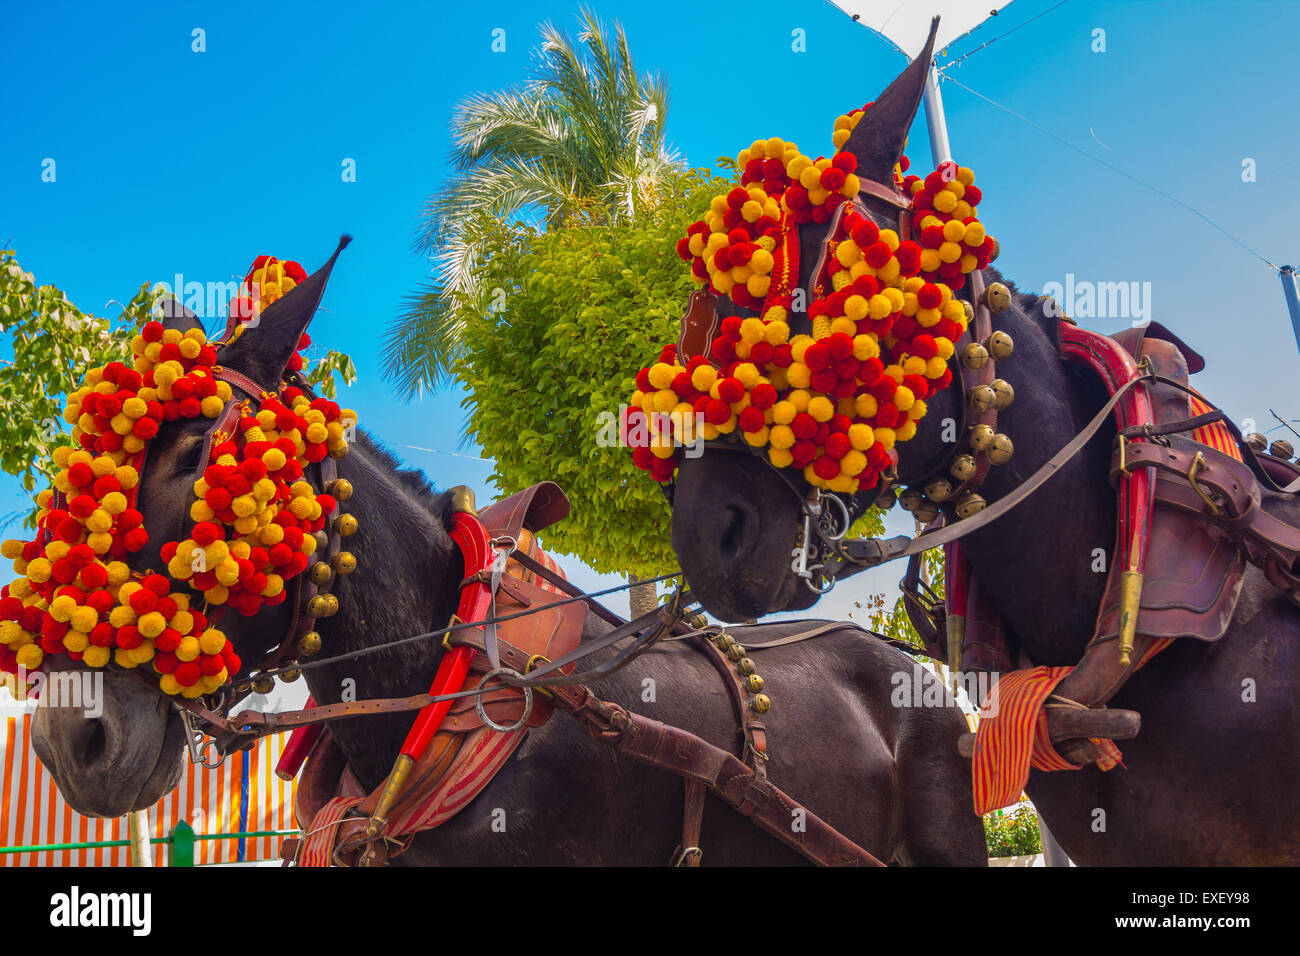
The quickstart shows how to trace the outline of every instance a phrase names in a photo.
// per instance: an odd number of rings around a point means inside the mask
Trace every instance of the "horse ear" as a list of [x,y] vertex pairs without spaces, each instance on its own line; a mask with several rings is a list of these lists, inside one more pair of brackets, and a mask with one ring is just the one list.
[[295,352],[319,305],[332,269],[339,254],[351,241],[351,237],[344,234],[331,258],[319,269],[285,295],[274,302],[259,314],[255,325],[250,324],[234,342],[222,348],[217,359],[220,364],[237,370],[264,387],[274,389],[280,381],[287,364]]
[[158,303],[162,324],[165,329],[174,329],[184,333],[193,329],[202,329],[203,327],[196,314],[185,306],[179,300],[170,297],[162,299]]
[[902,156],[907,136],[922,98],[933,55],[933,50],[939,19],[936,15],[932,21],[929,37],[923,49],[862,116],[843,148],[858,159],[857,172],[861,177],[892,185],[893,181],[892,170]]

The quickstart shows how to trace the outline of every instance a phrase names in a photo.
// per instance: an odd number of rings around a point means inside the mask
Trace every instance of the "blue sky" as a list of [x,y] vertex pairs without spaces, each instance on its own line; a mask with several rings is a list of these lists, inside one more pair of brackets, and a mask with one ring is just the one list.
[[[464,414],[455,391],[402,404],[382,380],[379,347],[383,331],[429,266],[409,250],[421,203],[447,176],[447,121],[456,102],[470,92],[506,88],[526,79],[540,21],[550,19],[572,31],[578,3],[285,3],[40,3],[7,10],[0,42],[9,113],[0,150],[0,240],[40,282],[58,284],[82,309],[108,315],[146,280],[228,280],[260,253],[300,259],[310,271],[327,257],[342,231],[356,237],[337,270],[312,334],[319,345],[352,353],[360,376],[347,398],[373,433],[439,485],[470,484],[487,501],[490,466],[458,446]],[[1276,264],[1298,259],[1293,171],[1300,137],[1293,119],[1293,41],[1300,32],[1300,5],[1280,2],[1083,2],[1072,0],[963,61],[953,78],[1105,161],[1195,207]],[[1211,358],[1197,385],[1236,417],[1272,426],[1268,408],[1300,418],[1294,382],[1300,366],[1276,273],[1202,220],[949,82],[943,89],[954,157],[973,168],[985,195],[980,216],[1003,245],[999,266],[1025,290],[1067,280],[1149,283],[1151,314]],[[672,86],[669,140],[694,165],[708,165],[760,136],[782,135],[809,150],[826,151],[833,117],[876,96],[905,63],[901,54],[826,2],[595,2],[594,10],[625,25],[640,70],[663,72]],[[1056,0],[1018,0],[940,57],[943,64],[1045,11]],[[839,589],[816,609],[829,617],[846,615],[861,587]],[[918,117],[909,152],[918,167],[930,168],[924,121]],[[0,479],[0,514],[25,507],[16,480]],[[902,568],[866,576],[867,588],[891,589]],[[1129,321],[1099,318],[1081,323],[1112,332]],[[45,158],[56,160],[57,182],[40,180]],[[206,53],[191,51],[193,29],[205,30]],[[795,28],[806,32],[807,53],[790,49]],[[599,579],[570,563],[572,578],[587,586]],[[341,178],[344,159],[356,160],[356,183]],[[495,29],[505,29],[505,53],[490,50]],[[1105,53],[1092,50],[1096,29],[1105,30]],[[1254,160],[1255,182],[1242,182],[1246,159]]]

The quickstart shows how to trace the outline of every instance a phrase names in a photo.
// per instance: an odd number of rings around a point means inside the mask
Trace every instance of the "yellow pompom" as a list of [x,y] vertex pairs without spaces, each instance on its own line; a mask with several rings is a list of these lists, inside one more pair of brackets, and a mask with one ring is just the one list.
[[876,399],[872,394],[865,393],[855,397],[855,406],[859,417],[863,419],[869,419],[874,418],[878,411],[878,404]]
[[39,667],[43,660],[44,652],[40,646],[34,643],[25,645],[16,651],[16,663],[30,671]]
[[87,665],[93,667],[103,667],[108,664],[112,654],[110,648],[94,645],[85,648],[82,660]]
[[875,442],[880,444],[883,449],[887,451],[893,448],[896,438],[896,434],[894,429],[881,427],[874,429]]
[[811,371],[804,363],[793,363],[786,371],[786,377],[789,385],[796,389],[805,389],[809,387],[811,383]]
[[828,422],[834,415],[835,411],[834,406],[828,397],[822,395],[818,395],[809,401],[807,411],[818,423]]
[[768,453],[769,460],[774,467],[782,468],[789,467],[793,462],[793,457],[790,451],[769,446]]
[[858,476],[866,468],[867,462],[866,456],[860,451],[856,450],[850,450],[840,461],[841,470],[847,475],[852,476]]
[[896,430],[896,437],[897,441],[909,441],[915,434],[917,426],[916,422],[911,419],[898,426]]
[[52,601],[48,610],[49,616],[60,623],[67,623],[78,606],[74,598],[68,595],[61,595]]
[[792,447],[796,439],[792,429],[786,424],[775,424],[770,429],[769,438],[772,449],[788,449]]
[[206,655],[215,655],[220,653],[226,642],[226,637],[221,631],[214,628],[207,628],[199,637],[197,643],[200,650]]
[[879,346],[875,335],[870,334],[854,335],[853,342],[853,356],[860,361],[865,361],[879,356]]
[[[789,337],[789,326],[784,320],[774,319],[767,323],[764,334],[764,340],[769,344],[775,346],[786,343]],[[770,311],[777,312],[777,308]]]
[[133,609],[125,604],[120,604],[110,610],[108,621],[114,628],[119,628],[136,623],[136,615]]
[[733,377],[739,380],[746,390],[752,389],[759,381],[761,377],[761,373],[753,363],[748,362],[744,362],[737,365],[733,372]]
[[215,513],[211,507],[203,500],[197,500],[191,504],[190,511],[191,518],[196,522],[212,521],[215,517]]
[[153,639],[162,634],[166,627],[166,621],[161,612],[152,611],[142,615],[139,619],[137,626],[141,635],[146,638]]
[[159,687],[162,692],[169,695],[176,695],[180,693],[182,689],[180,684],[176,680],[173,674],[162,674],[159,679]]
[[99,621],[98,614],[93,608],[82,606],[75,609],[71,614],[70,623],[75,630],[89,633]]

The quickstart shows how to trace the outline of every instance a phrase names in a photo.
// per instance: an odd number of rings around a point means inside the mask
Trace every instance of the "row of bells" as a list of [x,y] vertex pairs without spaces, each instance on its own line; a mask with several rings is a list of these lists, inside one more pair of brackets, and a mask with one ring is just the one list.
[[[310,580],[319,588],[328,587],[336,577],[350,575],[357,568],[357,559],[353,553],[342,549],[328,561],[318,560],[307,571]],[[328,549],[328,539],[330,531],[336,532],[341,538],[349,538],[357,532],[359,524],[354,515],[340,513],[332,519],[329,530],[323,529],[315,533],[317,541],[317,553],[324,555]],[[307,602],[306,614],[313,619],[327,618],[339,612],[339,603],[336,595],[327,592],[316,594]],[[298,657],[309,657],[318,653],[322,645],[320,634],[313,628],[297,641]],[[340,503],[348,501],[355,493],[352,485],[347,479],[339,478],[329,484],[326,491]],[[257,677],[251,684],[253,691],[262,694],[270,693],[274,686],[274,677]],[[301,671],[295,668],[283,672],[279,677],[286,682],[296,681],[301,675]]]
[[753,660],[746,656],[745,648],[724,632],[711,638],[713,644],[726,654],[729,660],[734,663],[747,688],[753,696],[750,702],[752,709],[757,713],[762,714],[767,712],[771,705],[770,697],[764,692],[764,679],[757,674]]
[[[977,471],[976,454],[983,453],[991,465],[1001,465],[1010,461],[1014,453],[1014,442],[1005,434],[996,432],[988,424],[979,424],[969,428],[968,439],[971,451],[958,454],[948,465],[949,476],[932,479],[923,489],[906,488],[897,495],[900,506],[924,525],[932,521],[940,514],[939,504],[949,500],[957,486],[973,478]],[[1008,333],[996,330],[982,343],[970,342],[962,351],[960,360],[968,369],[977,370],[984,367],[990,359],[1002,362],[1014,353],[1014,341]],[[981,414],[991,410],[1001,411],[1010,407],[1015,397],[1014,388],[1005,380],[997,377],[990,384],[973,387],[968,393],[968,402],[974,411]],[[968,518],[986,507],[986,500],[976,492],[967,490],[953,505],[958,518]],[[1010,304],[1010,291],[1002,283],[990,283],[983,298],[992,313],[1004,311]]]
[[1295,449],[1289,441],[1282,439],[1273,442],[1270,446],[1265,435],[1257,432],[1252,432],[1245,436],[1246,443],[1257,453],[1263,453],[1267,448],[1267,453],[1275,457],[1290,461],[1295,455]]

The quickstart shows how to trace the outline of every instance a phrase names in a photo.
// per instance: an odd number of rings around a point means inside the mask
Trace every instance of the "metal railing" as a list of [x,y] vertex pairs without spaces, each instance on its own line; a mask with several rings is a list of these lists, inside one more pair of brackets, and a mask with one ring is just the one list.
[[[299,831],[254,831],[198,835],[186,821],[179,821],[168,836],[148,839],[150,845],[168,845],[167,865],[171,867],[193,867],[195,846],[198,841],[293,836]],[[116,840],[49,844],[9,847],[0,847],[0,855],[22,853],[52,852],[85,849],[131,847],[131,866],[150,865],[141,859],[138,848],[131,839]]]

